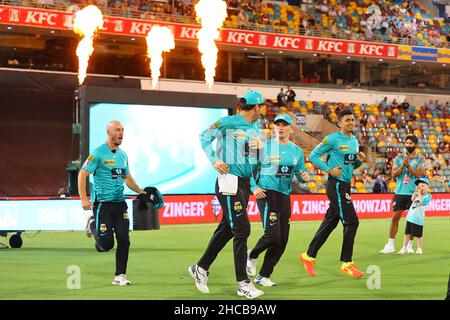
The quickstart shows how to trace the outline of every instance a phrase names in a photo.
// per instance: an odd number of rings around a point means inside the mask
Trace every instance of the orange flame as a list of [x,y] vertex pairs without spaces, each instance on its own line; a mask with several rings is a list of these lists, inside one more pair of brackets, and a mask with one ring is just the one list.
[[219,40],[220,31],[227,16],[227,6],[225,1],[221,0],[200,0],[195,6],[196,15],[197,20],[201,22],[202,27],[197,34],[197,38],[199,39],[198,48],[202,55],[201,59],[205,72],[205,80],[210,90],[214,83],[215,71],[217,63],[217,56],[218,50],[214,40]]
[[79,85],[82,85],[86,77],[86,75],[89,59],[94,50],[93,42],[96,31],[103,28],[103,16],[99,8],[93,5],[89,5],[76,13],[74,18],[73,29],[75,33],[83,37],[79,43],[76,51],[79,61],[79,68],[78,73]]
[[171,30],[167,27],[162,27],[155,24],[149,32],[146,38],[147,46],[147,56],[151,59],[150,64],[151,73],[152,81],[152,88],[155,89],[160,75],[160,69],[162,65],[163,59],[162,52],[168,52],[175,47],[175,43],[174,36]]

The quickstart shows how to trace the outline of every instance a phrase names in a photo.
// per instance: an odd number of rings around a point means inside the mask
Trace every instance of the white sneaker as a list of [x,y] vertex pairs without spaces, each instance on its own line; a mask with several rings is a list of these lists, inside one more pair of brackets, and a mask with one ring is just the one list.
[[255,288],[253,284],[252,284],[249,279],[248,282],[240,283],[237,291],[237,295],[240,296],[244,296],[249,299],[254,299],[263,295],[265,293],[264,292],[260,290]]
[[269,278],[258,275],[255,279],[254,282],[260,285],[267,287],[275,286],[277,284],[273,282],[269,279]]
[[416,252],[414,253],[417,254],[422,255],[423,253],[422,249],[421,248],[417,248]]
[[414,254],[414,251],[412,247],[410,248],[408,248],[406,249],[408,254],[412,254],[410,253]]
[[247,262],[246,271],[248,276],[252,276],[253,278],[256,274],[256,271],[257,259],[252,259],[250,258],[250,254],[252,250],[250,248],[247,253]]
[[407,251],[405,247],[402,247],[400,251],[399,250],[398,254],[402,254],[402,255],[407,253]]
[[87,223],[85,228],[86,236],[90,238],[92,237],[92,232],[90,228],[91,223],[95,220],[93,215],[92,215],[88,218]]
[[125,274],[121,274],[121,275],[115,277],[112,283],[114,285],[124,286],[127,285],[131,285],[131,282],[128,280],[127,279]]
[[209,293],[209,290],[207,286],[208,276],[209,272],[207,270],[205,275],[204,271],[200,271],[198,266],[197,265],[193,265],[188,268],[188,271],[191,276],[195,281],[196,286],[199,291],[203,293]]
[[380,249],[380,253],[386,254],[388,253],[392,253],[396,251],[394,246],[388,244],[387,243],[381,251]]

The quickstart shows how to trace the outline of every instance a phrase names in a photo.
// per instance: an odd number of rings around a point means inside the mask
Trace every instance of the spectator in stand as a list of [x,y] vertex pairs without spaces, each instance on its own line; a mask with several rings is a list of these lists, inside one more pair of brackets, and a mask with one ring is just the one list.
[[295,100],[296,95],[295,91],[290,87],[292,86],[287,86],[286,97],[286,101],[288,106],[290,110],[292,110]]
[[408,104],[406,97],[404,100],[404,101],[399,107],[401,110],[408,111],[408,110],[410,106],[409,102]]
[[385,98],[379,103],[379,107],[380,111],[385,111],[389,106],[390,108],[390,102],[389,104],[388,99],[387,97],[383,97]]
[[280,91],[277,96],[277,100],[279,107],[285,106],[286,104],[286,93],[285,93],[283,88],[281,88]]
[[386,182],[386,179],[384,174],[379,174],[375,180],[373,188],[373,193],[387,193],[388,191],[388,186]]

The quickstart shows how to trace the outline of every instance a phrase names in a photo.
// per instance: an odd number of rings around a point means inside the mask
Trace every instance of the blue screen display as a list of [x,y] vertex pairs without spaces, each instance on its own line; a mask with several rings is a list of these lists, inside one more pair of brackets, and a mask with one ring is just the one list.
[[[97,103],[90,106],[89,127],[89,153],[107,141],[106,126],[110,120],[119,120],[124,128],[124,137],[120,148],[125,151],[128,157],[130,172],[140,187],[155,186],[164,194],[209,194],[214,193],[214,187],[217,174],[201,148],[198,135],[218,119],[228,115],[228,110],[223,108],[208,108],[182,107],[155,105],[140,105],[109,103]],[[130,189],[126,188],[125,194],[135,194]]]

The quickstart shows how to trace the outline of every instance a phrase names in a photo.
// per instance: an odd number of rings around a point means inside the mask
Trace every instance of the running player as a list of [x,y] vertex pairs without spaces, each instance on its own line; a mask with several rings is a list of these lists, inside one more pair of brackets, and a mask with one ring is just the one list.
[[[84,163],[78,177],[78,188],[82,206],[84,210],[93,210],[94,217],[89,219],[88,227],[96,242],[97,251],[108,251],[114,247],[114,232],[117,240],[116,265],[115,277],[112,283],[114,285],[130,285],[131,283],[126,277],[126,272],[130,245],[129,236],[129,221],[124,194],[124,182],[132,190],[140,194],[147,193],[139,187],[129,172],[127,155],[119,147],[122,142],[124,131],[122,124],[118,121],[110,121],[107,126],[108,139],[106,143],[94,150]],[[91,202],[87,196],[86,179],[92,173],[94,177],[94,189],[91,193]]]
[[[237,294],[252,299],[263,295],[263,291],[256,289],[248,278],[246,271],[247,249],[247,239],[250,234],[250,223],[246,210],[251,190],[257,198],[263,193],[262,189],[257,187],[253,180],[253,172],[258,162],[258,150],[262,145],[257,136],[259,132],[255,122],[260,115],[262,105],[264,101],[262,94],[257,91],[249,90],[240,100],[240,114],[229,116],[220,119],[213,124],[200,135],[200,143],[211,163],[220,175],[216,181],[215,192],[222,208],[222,219],[214,233],[203,255],[196,265],[191,266],[187,269],[194,279],[198,290],[204,293],[210,293],[207,285],[209,269],[219,253],[229,240],[233,239],[235,273],[238,286]],[[212,142],[217,139],[216,152],[212,147]]]
[[[312,276],[316,275],[314,268],[318,251],[325,242],[340,220],[343,224],[344,230],[343,240],[340,260],[342,263],[340,271],[352,277],[361,277],[364,275],[352,261],[354,242],[359,222],[350,194],[351,188],[351,178],[354,170],[360,166],[366,159],[365,153],[359,151],[359,145],[356,137],[353,135],[355,126],[355,119],[351,110],[345,109],[338,113],[338,124],[341,130],[339,132],[328,135],[323,140],[312,152],[309,157],[310,161],[329,175],[326,185],[326,190],[327,196],[330,201],[330,206],[326,212],[325,217],[310,244],[307,252],[302,253],[299,258],[304,265],[307,272]],[[327,159],[326,163],[320,158],[327,153]]]
[[304,153],[301,148],[289,140],[292,131],[292,118],[286,114],[280,114],[273,120],[276,127],[277,138],[269,141],[264,149],[265,150],[257,177],[256,184],[264,190],[265,197],[257,199],[258,208],[263,222],[264,234],[253,249],[248,251],[247,272],[248,276],[256,276],[257,257],[266,250],[263,264],[254,282],[264,286],[272,286],[276,284],[269,279],[274,269],[280,259],[286,247],[289,235],[291,211],[290,197],[292,182],[295,175],[300,183],[308,181],[309,177],[305,167]]

